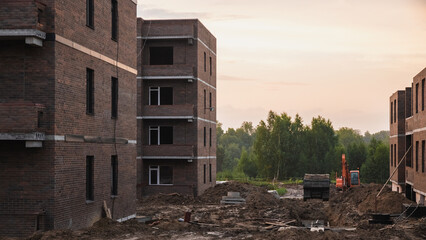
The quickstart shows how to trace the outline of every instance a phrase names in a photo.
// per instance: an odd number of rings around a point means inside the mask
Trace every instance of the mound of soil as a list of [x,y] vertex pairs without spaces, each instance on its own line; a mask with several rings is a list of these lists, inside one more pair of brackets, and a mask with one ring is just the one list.
[[228,183],[219,184],[212,188],[208,189],[200,196],[196,199],[199,203],[210,204],[219,204],[223,196],[227,196],[227,192],[240,192],[241,197],[246,199],[246,203],[250,205],[259,206],[275,206],[280,202],[273,195],[267,192],[266,188],[259,187],[245,183],[235,182],[226,182]]
[[141,204],[157,205],[186,205],[194,203],[194,197],[188,195],[184,195],[177,193],[165,194],[159,193],[161,194],[150,195],[152,196],[145,197],[141,200]]

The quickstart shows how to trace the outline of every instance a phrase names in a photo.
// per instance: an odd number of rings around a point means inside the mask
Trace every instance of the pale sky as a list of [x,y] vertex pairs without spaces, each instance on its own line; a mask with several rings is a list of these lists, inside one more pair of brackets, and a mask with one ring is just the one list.
[[256,126],[261,119],[266,119],[268,111],[285,112],[293,117],[299,112],[305,124],[310,124],[312,117],[320,115],[331,120],[335,128],[350,127],[362,131],[376,132],[389,129],[389,97],[393,92],[411,85],[412,78],[426,66],[426,0],[228,0],[138,0],[138,16],[147,19],[169,19],[198,18],[217,38],[218,75],[217,82],[217,119],[226,127],[238,128],[243,121],[251,121]]

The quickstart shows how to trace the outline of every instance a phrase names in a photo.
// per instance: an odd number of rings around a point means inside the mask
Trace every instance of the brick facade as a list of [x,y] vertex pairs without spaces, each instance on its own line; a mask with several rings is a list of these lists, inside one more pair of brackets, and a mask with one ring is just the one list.
[[[391,151],[390,158],[390,173],[392,174],[395,168],[395,155],[398,161],[404,161],[399,167],[392,179],[393,191],[405,192],[406,197],[424,205],[426,193],[426,98],[426,68],[414,77],[411,88],[407,88],[403,91],[398,91],[390,97],[390,147]],[[405,152],[407,157],[403,158],[405,154]]]
[[[105,199],[115,219],[124,220],[136,213],[136,141],[137,137],[136,106],[137,95],[136,78],[136,4],[133,0],[118,1],[118,41],[111,39],[111,1],[94,1],[94,28],[86,27],[86,1],[20,0],[5,0],[0,3],[0,80],[0,165],[5,166],[0,169],[0,236],[26,236],[37,230],[62,229],[76,229],[89,226],[102,217],[102,204]],[[94,71],[94,114],[86,114],[86,73],[88,67]],[[93,179],[94,201],[86,201],[86,156],[93,156],[94,162]],[[111,158],[114,154],[118,157],[118,197],[111,197]],[[118,118],[112,118],[111,113],[112,77],[118,78]]]
[[[216,38],[197,20],[164,20],[146,21],[138,18],[138,52],[140,56],[138,60],[138,154],[138,196],[161,192],[179,192],[185,194],[198,195],[215,184],[216,178]],[[158,126],[172,127],[172,144],[151,144],[150,130]],[[173,88],[172,104],[164,105],[150,104],[150,93],[153,88],[159,88],[160,94],[162,88]],[[165,184],[152,184],[149,178],[157,174],[157,170],[150,170],[150,166],[164,166],[171,169],[172,181]],[[173,52],[168,60],[172,63],[163,63],[157,64],[151,63],[151,58],[157,57],[151,48],[167,48]]]

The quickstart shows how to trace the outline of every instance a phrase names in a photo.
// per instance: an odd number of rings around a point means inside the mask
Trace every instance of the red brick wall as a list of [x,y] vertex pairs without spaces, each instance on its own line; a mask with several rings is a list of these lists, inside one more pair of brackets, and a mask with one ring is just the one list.
[[27,103],[23,102],[16,102],[14,103],[0,103],[0,123],[1,121],[0,130],[1,133],[10,132],[26,133],[28,132],[43,131],[42,125],[43,121],[42,117],[39,117],[39,112],[43,113],[44,109],[44,106],[40,104]]
[[26,236],[35,231],[35,213],[45,210],[47,215],[41,229],[48,229],[53,227],[54,198],[53,194],[54,184],[54,171],[53,166],[54,142],[43,142],[43,148],[25,148],[25,141],[0,141],[0,179],[0,236]]
[[[196,194],[200,194],[209,187],[214,185],[216,178],[216,130],[215,124],[196,119],[201,118],[216,122],[216,90],[201,82],[197,78],[215,87],[216,83],[216,56],[197,39],[207,44],[215,53],[216,49],[216,38],[197,20],[166,20],[144,21],[140,19],[138,27],[138,35],[153,37],[158,36],[189,36],[194,38],[191,45],[187,39],[153,40],[139,41],[139,52],[143,46],[142,58],[138,59],[140,67],[139,76],[195,76],[193,83],[189,83],[185,80],[172,79],[168,80],[141,80],[141,89],[139,95],[138,103],[143,103],[139,113],[146,112],[142,109],[148,102],[150,86],[174,87],[174,103],[178,106],[183,103],[194,104],[194,120],[191,124],[184,120],[141,120],[138,126],[141,142],[139,150],[143,144],[148,144],[148,132],[149,126],[174,126],[174,144],[185,144],[192,143],[195,147],[195,158],[190,166],[195,175],[195,179],[187,179],[185,184],[196,186]],[[173,65],[149,66],[149,48],[153,46],[172,46],[174,51],[173,60]],[[138,167],[140,178],[140,186],[145,186],[147,179],[146,172],[141,171],[147,167],[145,159]],[[207,167],[207,176],[209,172],[208,167],[212,163],[212,184],[207,177],[207,184],[204,184],[204,163]],[[209,108],[209,93],[212,92],[212,106],[215,110],[204,109],[204,88],[206,92],[206,103]],[[179,186],[167,187],[161,186],[162,191],[183,191]],[[172,115],[179,110],[173,109],[162,109],[161,115],[167,115],[167,110]],[[154,185],[143,193],[152,193],[158,191]],[[212,147],[209,146],[209,131],[212,127]],[[206,52],[206,62],[207,68],[204,72],[204,52]],[[210,65],[208,60],[212,57],[212,73],[210,76]],[[204,126],[206,130],[206,147],[204,147]],[[165,164],[175,164],[175,160],[164,161]],[[206,156],[212,156],[209,160]],[[145,155],[142,150],[141,156]]]
[[0,4],[0,29],[36,29],[38,20],[37,16],[38,14],[38,10],[36,4],[34,0],[2,0]]

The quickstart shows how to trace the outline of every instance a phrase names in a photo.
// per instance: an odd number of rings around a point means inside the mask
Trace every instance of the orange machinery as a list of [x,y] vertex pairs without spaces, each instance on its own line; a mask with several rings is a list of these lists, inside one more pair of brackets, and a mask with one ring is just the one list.
[[353,187],[360,186],[359,170],[353,170],[349,171],[349,168],[345,158],[345,154],[342,154],[342,173],[341,177],[337,178],[337,172],[336,175],[336,186],[338,189],[345,190]]

